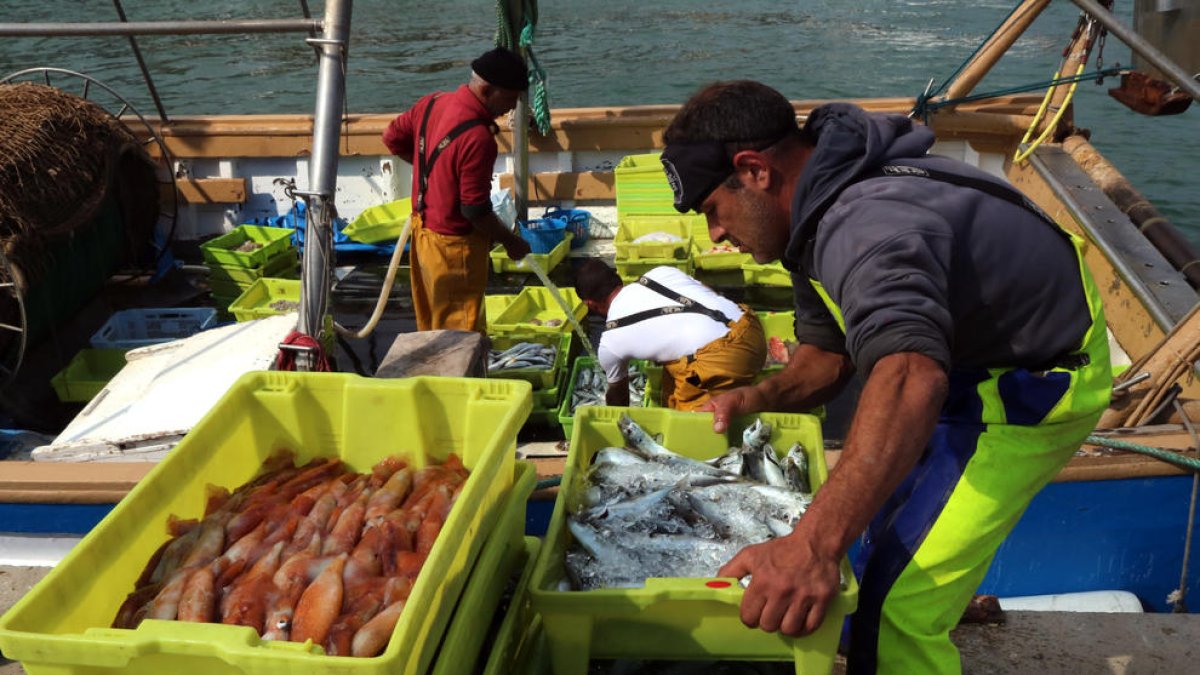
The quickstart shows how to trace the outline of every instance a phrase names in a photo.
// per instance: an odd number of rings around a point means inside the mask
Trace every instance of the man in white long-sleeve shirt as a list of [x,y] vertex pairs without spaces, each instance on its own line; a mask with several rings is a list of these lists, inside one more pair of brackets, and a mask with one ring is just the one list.
[[664,366],[663,405],[680,410],[695,410],[713,395],[752,383],[763,367],[767,352],[762,326],[754,312],[723,297],[680,270],[670,267],[657,267],[644,274],[635,284],[623,285],[617,273],[600,260],[591,259],[580,268],[576,278],[576,291],[591,310],[606,317],[606,327],[598,348],[598,356],[609,383],[606,400],[611,405],[628,405],[627,363],[632,359],[652,360]]

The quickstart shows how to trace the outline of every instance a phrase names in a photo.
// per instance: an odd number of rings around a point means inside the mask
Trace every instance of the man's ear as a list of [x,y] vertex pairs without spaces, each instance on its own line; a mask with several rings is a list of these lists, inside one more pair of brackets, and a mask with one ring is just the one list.
[[753,186],[765,191],[771,187],[772,173],[770,164],[766,157],[761,152],[754,150],[744,150],[735,154],[732,160],[735,170],[738,174],[743,186]]

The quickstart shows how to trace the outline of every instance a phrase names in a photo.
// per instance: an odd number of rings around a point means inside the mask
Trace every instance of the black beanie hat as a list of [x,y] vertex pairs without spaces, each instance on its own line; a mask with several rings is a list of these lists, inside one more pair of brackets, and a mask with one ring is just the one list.
[[524,91],[528,89],[528,70],[523,60],[515,53],[503,48],[495,48],[483,54],[471,63],[472,71],[491,84],[508,89]]

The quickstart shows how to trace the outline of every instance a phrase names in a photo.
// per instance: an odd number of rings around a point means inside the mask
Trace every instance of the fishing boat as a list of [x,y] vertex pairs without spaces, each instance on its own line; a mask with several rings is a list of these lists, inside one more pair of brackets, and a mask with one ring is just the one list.
[[[1195,81],[1145,38],[1121,24],[1099,2],[1074,0],[1085,12],[1054,84],[1043,93],[977,94],[978,83],[1046,6],[1049,0],[1023,1],[954,77],[921,95],[853,100],[867,110],[912,115],[937,132],[935,151],[1005,177],[1064,227],[1087,239],[1086,260],[1103,294],[1115,364],[1133,365],[1121,385],[1126,395],[1159,402],[1130,423],[1096,437],[1035,500],[997,556],[979,592],[1007,597],[1109,590],[1129,591],[1150,611],[1180,610],[1200,587],[1200,567],[1189,553],[1194,526],[1197,439],[1189,421],[1200,420],[1200,389],[1189,364],[1185,377],[1166,378],[1165,371],[1152,370],[1164,344],[1196,344],[1200,336],[1188,321],[1200,300],[1197,258],[1190,248],[1071,122],[1070,91],[1084,76],[1095,45],[1106,32],[1133,45],[1138,70],[1106,73],[1126,80],[1115,97],[1147,113],[1175,112],[1200,93]],[[350,29],[350,2],[327,2],[325,18],[287,21],[140,24],[2,25],[0,35],[123,35],[245,30],[309,32],[320,63],[315,115],[137,115],[128,127],[154,161],[169,168],[173,237],[180,242],[206,240],[254,218],[284,216],[297,196],[307,202],[309,230],[326,237],[334,214],[351,219],[368,208],[409,196],[410,167],[388,154],[379,137],[395,114],[342,114],[342,60]],[[598,235],[617,223],[615,168],[623,158],[661,150],[663,132],[677,105],[552,109],[546,133],[529,132],[529,107],[524,103],[500,133],[494,188],[513,190],[518,215],[545,204],[589,209]],[[6,462],[0,473],[0,520],[8,551],[41,541],[25,561],[53,561],[106,513],[149,469],[144,463]],[[329,290],[321,284],[334,262],[318,247],[306,248],[298,330],[317,335],[329,310]],[[1145,11],[1142,28],[1167,50],[1172,22],[1198,19],[1195,3],[1168,16]],[[98,82],[90,77],[49,69],[33,69],[5,81]],[[1172,450],[1156,456],[1112,449],[1113,441]],[[604,241],[593,241],[572,256],[603,255]],[[824,101],[795,101],[799,120]],[[544,528],[547,508],[531,503]],[[830,464],[836,462],[837,446],[828,449]]]

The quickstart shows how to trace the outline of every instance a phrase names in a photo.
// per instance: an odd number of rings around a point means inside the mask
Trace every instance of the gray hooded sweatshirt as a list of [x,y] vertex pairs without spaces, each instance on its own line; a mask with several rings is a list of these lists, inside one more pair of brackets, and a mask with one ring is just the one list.
[[[880,358],[893,353],[916,352],[932,358],[946,370],[1001,367],[1040,368],[1076,350],[1091,322],[1074,248],[1066,237],[1032,211],[977,189],[924,177],[884,176],[855,181],[861,174],[888,163],[927,168],[1005,185],[1004,181],[960,161],[927,154],[935,139],[932,131],[902,116],[871,114],[852,104],[836,103],[815,108],[805,125],[818,141],[797,182],[792,207],[791,237],[782,258],[793,277],[796,299],[796,333],[799,341],[849,355],[860,372],[866,374]],[[846,328],[844,336],[808,278],[817,279],[842,312]]]

